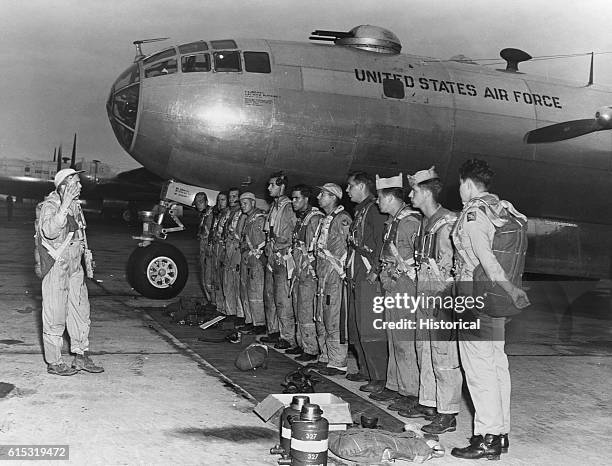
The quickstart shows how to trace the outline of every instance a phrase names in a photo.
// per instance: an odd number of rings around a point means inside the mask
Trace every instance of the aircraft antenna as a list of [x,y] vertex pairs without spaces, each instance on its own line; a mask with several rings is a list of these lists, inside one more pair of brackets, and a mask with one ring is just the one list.
[[589,79],[587,86],[591,86],[593,83],[594,82],[593,77],[594,57],[594,52],[591,52],[590,70]]
[[62,147],[61,143],[60,143],[57,155],[57,170],[55,171],[59,172],[61,170],[62,162]]
[[71,157],[71,161],[70,168],[75,169],[76,167],[76,150],[77,138],[77,134],[75,133],[74,135],[72,151]]
[[134,60],[135,63],[143,59],[145,56],[142,52],[142,47],[141,49],[142,44],[155,42],[162,41],[169,39],[169,37],[164,37],[162,38],[153,38],[149,39],[137,40],[133,42],[136,48],[136,54]]
[[505,70],[506,72],[517,73],[518,71],[518,64],[521,62],[531,60],[532,56],[525,52],[519,49],[513,48],[506,48],[500,51],[500,56],[506,61],[507,65]]

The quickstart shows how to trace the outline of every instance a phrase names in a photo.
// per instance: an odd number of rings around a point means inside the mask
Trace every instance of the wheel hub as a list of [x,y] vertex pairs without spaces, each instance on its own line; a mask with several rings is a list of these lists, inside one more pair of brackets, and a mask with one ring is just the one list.
[[167,288],[175,283],[178,275],[178,268],[174,260],[166,256],[160,256],[153,259],[149,264],[147,268],[147,277],[150,283],[157,288]]

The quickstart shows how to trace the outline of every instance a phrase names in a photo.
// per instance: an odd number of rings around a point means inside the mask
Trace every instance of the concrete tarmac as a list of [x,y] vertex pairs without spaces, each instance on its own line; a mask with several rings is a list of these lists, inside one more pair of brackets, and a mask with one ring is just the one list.
[[[136,232],[121,224],[112,224],[89,217],[89,240],[97,262],[96,281],[88,281],[92,308],[91,349],[95,361],[106,367],[103,374],[80,373],[70,377],[48,375],[42,354],[40,282],[33,272],[33,209],[16,204],[11,222],[0,217],[0,412],[0,449],[7,445],[70,445],[70,464],[123,464],[276,465],[268,450],[276,441],[276,432],[251,412],[255,402],[233,387],[203,359],[162,330],[148,316],[147,309],[169,303],[142,298],[128,286],[125,276],[125,263],[136,242],[130,236]],[[612,299],[610,282],[528,282],[532,307],[509,323],[507,348],[513,385],[511,447],[499,464],[609,464],[612,460],[611,396],[612,364]],[[450,456],[450,447],[467,445],[472,419],[468,400],[465,396],[456,432],[442,435],[440,440],[447,449],[446,457],[430,461],[434,464],[477,464]],[[192,233],[171,234],[171,241],[187,255],[191,271],[183,296],[200,296],[196,265],[197,245]],[[339,376],[330,378],[356,393],[359,385]],[[270,392],[280,392],[282,387],[271,387]]]

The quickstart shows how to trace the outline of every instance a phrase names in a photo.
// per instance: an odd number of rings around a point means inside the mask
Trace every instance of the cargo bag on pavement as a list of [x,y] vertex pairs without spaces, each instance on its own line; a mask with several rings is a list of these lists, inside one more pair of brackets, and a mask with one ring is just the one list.
[[437,440],[426,440],[417,433],[410,431],[399,433],[394,433],[382,430],[355,428],[340,432],[330,432],[329,439],[329,449],[332,453],[340,458],[363,465],[374,465],[391,463],[397,460],[411,461],[421,463],[429,459],[444,456],[444,450]]

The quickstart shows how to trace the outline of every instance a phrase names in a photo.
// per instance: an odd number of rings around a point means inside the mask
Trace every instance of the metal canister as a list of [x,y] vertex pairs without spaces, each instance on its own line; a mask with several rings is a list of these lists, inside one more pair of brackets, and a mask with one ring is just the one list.
[[291,423],[294,419],[298,419],[300,416],[301,410],[304,405],[310,403],[310,398],[305,395],[298,395],[293,396],[291,404],[284,409],[280,417],[279,432],[279,445],[271,449],[271,454],[280,454],[284,457],[289,457],[291,438]]
[[305,404],[302,408],[299,419],[294,419],[291,425],[291,466],[323,466],[327,465],[329,424],[327,420],[322,416],[323,412],[317,404]]

